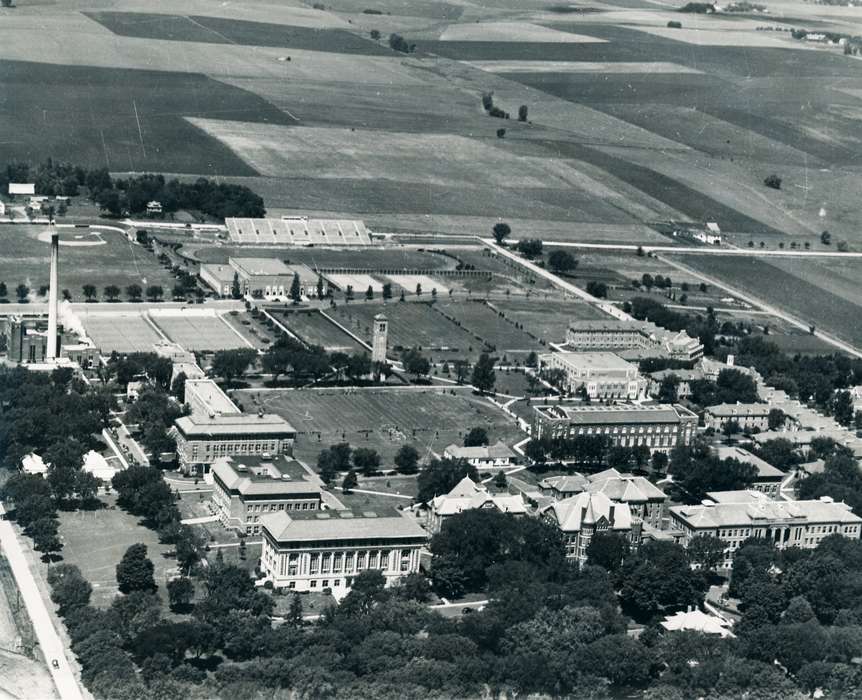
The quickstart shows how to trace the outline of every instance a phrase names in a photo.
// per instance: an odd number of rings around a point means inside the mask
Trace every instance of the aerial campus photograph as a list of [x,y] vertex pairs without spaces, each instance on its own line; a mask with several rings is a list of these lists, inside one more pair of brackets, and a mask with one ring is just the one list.
[[598,700],[792,700],[862,696],[862,2],[832,0],[0,0],[0,700],[370,700],[565,698]]

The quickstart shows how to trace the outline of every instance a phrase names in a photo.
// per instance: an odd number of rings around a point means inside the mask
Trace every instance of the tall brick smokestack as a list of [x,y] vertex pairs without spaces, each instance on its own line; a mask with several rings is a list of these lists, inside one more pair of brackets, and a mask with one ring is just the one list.
[[58,356],[57,338],[58,332],[58,279],[59,237],[54,228],[53,220],[49,223],[51,231],[51,247],[49,293],[49,310],[47,356],[47,360],[55,360]]

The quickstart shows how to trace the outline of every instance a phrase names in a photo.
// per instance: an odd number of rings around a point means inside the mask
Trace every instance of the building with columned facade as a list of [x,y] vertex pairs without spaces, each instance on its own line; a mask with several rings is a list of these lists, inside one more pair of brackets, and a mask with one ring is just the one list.
[[373,569],[381,571],[388,585],[409,574],[419,572],[421,547],[427,543],[427,533],[415,520],[403,515],[378,516],[374,514],[332,510],[318,513],[291,513],[279,511],[265,515],[260,521],[262,536],[261,570],[274,587],[304,592],[330,589],[337,598],[349,591],[355,577],[363,571]]

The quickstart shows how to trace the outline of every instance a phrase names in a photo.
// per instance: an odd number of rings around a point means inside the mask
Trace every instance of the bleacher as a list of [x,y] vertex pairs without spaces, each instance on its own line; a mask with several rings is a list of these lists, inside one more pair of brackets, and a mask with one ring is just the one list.
[[364,222],[357,220],[308,219],[303,217],[287,218],[280,219],[272,218],[257,219],[243,218],[227,218],[226,223],[230,240],[238,244],[304,246],[344,246],[371,245],[370,234]]

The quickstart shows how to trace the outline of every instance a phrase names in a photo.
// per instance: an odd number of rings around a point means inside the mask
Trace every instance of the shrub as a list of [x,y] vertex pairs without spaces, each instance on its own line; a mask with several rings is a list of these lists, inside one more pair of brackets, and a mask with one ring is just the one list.
[[771,174],[764,179],[764,184],[768,187],[778,190],[781,190],[782,179],[775,174]]
[[681,29],[682,27],[682,23],[678,21],[670,21],[666,24],[668,28]]

